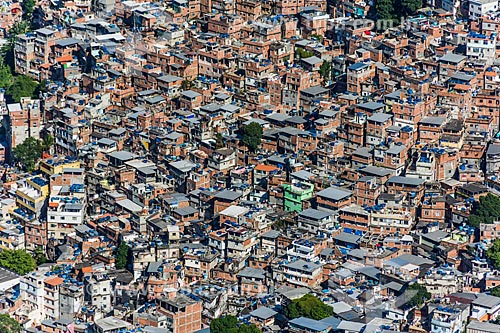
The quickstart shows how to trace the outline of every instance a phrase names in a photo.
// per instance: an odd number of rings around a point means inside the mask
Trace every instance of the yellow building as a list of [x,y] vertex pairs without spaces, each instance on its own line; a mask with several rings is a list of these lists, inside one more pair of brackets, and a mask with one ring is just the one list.
[[[49,183],[44,179],[35,175],[34,177],[24,179],[17,182],[16,197],[16,203],[19,208],[14,210],[14,213],[30,220],[39,216],[44,206],[49,190]],[[25,216],[21,213],[28,214]]]
[[80,162],[74,158],[70,157],[63,156],[59,157],[54,156],[41,160],[39,164],[39,168],[41,172],[49,176],[49,177],[53,175],[62,173],[63,169],[68,168],[80,168]]

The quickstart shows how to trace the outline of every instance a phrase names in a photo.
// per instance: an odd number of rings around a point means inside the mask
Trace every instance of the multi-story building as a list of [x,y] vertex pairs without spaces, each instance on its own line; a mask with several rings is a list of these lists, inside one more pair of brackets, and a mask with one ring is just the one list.
[[25,229],[25,240],[26,248],[33,250],[40,246],[43,248],[47,244],[46,229],[46,223],[40,220],[46,218],[47,197],[49,189],[48,182],[42,178],[36,176],[21,180],[16,183],[16,188],[15,192],[16,196],[16,201],[18,208],[14,209],[12,214],[21,221]]
[[389,235],[400,235],[409,234],[411,229],[413,226],[415,221],[412,215],[412,210],[404,208],[398,209],[385,208],[373,207],[373,211],[371,212],[370,227],[370,231],[376,234]]
[[350,204],[352,199],[352,193],[349,191],[333,186],[318,192],[316,197],[317,207],[320,210],[332,211],[336,211]]
[[8,146],[10,152],[18,145],[24,142],[28,137],[39,139],[42,126],[41,104],[39,99],[32,99],[28,97],[21,99],[20,103],[8,104],[8,119],[6,123],[7,127],[7,138],[9,139]]
[[347,68],[347,92],[361,94],[365,91],[370,91],[371,88],[369,88],[371,79],[375,76],[375,64],[370,62],[357,62]]
[[439,59],[438,63],[440,64],[438,69],[440,77],[444,79],[451,77],[456,71],[460,70],[465,67],[467,57],[463,55],[456,54],[451,52],[448,52]]
[[470,314],[471,319],[481,321],[486,321],[495,320],[500,314],[500,298],[495,296],[487,295],[481,295],[476,299],[472,302],[471,315]]
[[56,320],[62,318],[71,318],[80,311],[83,303],[83,294],[82,287],[75,283],[64,283],[64,279],[54,272],[52,265],[42,265],[35,271],[21,278],[20,295],[23,299],[23,303],[21,307],[17,309],[16,314],[30,325],[35,325],[40,323],[44,320]]
[[[57,157],[53,156],[47,158],[40,160],[39,165],[39,170],[45,174],[49,177],[53,175],[66,173],[66,177],[69,175],[67,173],[75,173],[83,174],[84,170],[79,168],[82,163],[75,158],[64,156],[59,156]],[[69,183],[65,185],[70,185]]]
[[234,227],[226,230],[227,234],[227,246],[226,251],[227,253],[227,257],[244,258],[250,255],[258,243],[257,233],[251,230],[241,227]]
[[300,259],[295,261],[294,261],[283,264],[282,268],[284,277],[284,282],[292,286],[313,287],[318,286],[322,281],[322,266],[315,263]]
[[291,211],[300,212],[304,209],[304,205],[306,201],[312,198],[314,190],[314,185],[306,182],[297,182],[293,184],[283,184],[282,186],[284,191],[283,196],[283,203],[285,211]]
[[66,283],[62,283],[64,284],[59,285],[59,304],[60,318],[70,320],[74,318],[74,316],[81,312],[82,308],[84,305],[84,293],[82,285],[77,285]]
[[463,331],[466,322],[466,318],[468,314],[469,306],[465,304],[461,306],[439,306],[432,311],[431,326],[431,333],[435,333],[439,332],[446,333],[452,333],[458,331]]
[[490,224],[482,223],[481,222],[480,229],[480,239],[481,241],[486,240],[492,241],[497,238],[500,237],[500,221],[496,221]]
[[[466,51],[467,56],[473,59],[483,59],[489,61],[494,57],[496,50],[496,39],[494,35],[488,36],[481,34],[474,33],[470,33],[467,38]],[[470,6],[474,6],[474,2],[471,2]],[[498,7],[498,2],[492,2],[496,3],[496,7]]]
[[14,57],[15,71],[20,74],[27,75],[31,75],[32,66],[32,62],[35,58],[34,50],[35,44],[35,37],[36,37],[34,33],[29,33],[22,35],[18,35],[18,39],[17,37],[14,48]]
[[386,129],[393,124],[392,119],[392,115],[384,113],[375,113],[367,118],[366,127],[366,144],[370,146],[376,146],[385,141],[387,133]]
[[382,192],[383,186],[378,182],[376,177],[372,176],[364,176],[359,178],[354,187],[353,195],[355,199],[355,204],[362,206],[374,206],[378,197]]
[[[60,295],[59,290],[60,292],[60,286],[63,282],[62,278],[58,276],[53,276],[43,281],[44,295],[44,308],[43,312],[45,315],[46,319],[55,320],[59,318],[60,314],[59,305]],[[40,286],[37,287],[40,288]]]
[[334,224],[332,215],[331,213],[311,208],[309,208],[299,213],[298,218],[298,228],[315,235],[333,228]]
[[361,235],[365,232],[369,230],[370,223],[371,219],[371,215],[369,211],[364,209],[363,207],[352,204],[344,207],[339,210],[339,222],[345,232],[349,233],[353,233],[357,235]]
[[255,296],[259,294],[266,293],[268,288],[267,284],[266,273],[263,269],[246,267],[237,274],[239,291],[241,295]]
[[498,1],[494,0],[473,0],[469,2],[469,9],[468,13],[470,18],[474,20],[478,20],[479,18],[487,15],[487,13],[496,11],[498,8]]
[[86,302],[93,308],[96,314],[96,317],[105,317],[112,309],[112,295],[111,280],[107,274],[101,273],[95,273],[85,280],[85,293],[84,297]]
[[206,249],[194,249],[184,254],[184,264],[186,276],[186,279],[189,283],[200,280],[205,280],[211,276],[211,272],[219,261],[218,258],[219,252],[217,251]]
[[309,36],[313,34],[320,35],[324,34],[326,30],[327,26],[327,22],[329,15],[323,12],[317,10],[316,7],[307,7],[301,11],[300,16],[300,22],[303,29],[303,33],[305,36]]
[[39,269],[34,273],[25,276],[21,281],[21,295],[25,301],[23,303],[20,316],[29,323],[35,323],[45,319],[44,307],[45,297],[44,299],[45,289],[42,287],[45,279],[45,273],[49,271],[49,268]]
[[437,297],[442,297],[458,292],[462,292],[465,278],[461,272],[452,267],[440,267],[438,268],[429,270],[427,274],[419,279],[419,283],[425,286],[428,291],[433,295]]
[[40,63],[44,64],[48,62],[49,56],[51,52],[51,49],[55,44],[57,38],[58,32],[57,30],[53,30],[46,28],[42,28],[35,31],[36,36],[35,41],[35,45],[34,49],[35,53],[35,58],[40,61]]
[[84,222],[84,213],[86,209],[86,193],[83,184],[76,184],[53,187],[49,199],[47,211],[47,237],[62,240],[66,237],[65,236],[74,231],[74,227]]
[[202,304],[200,301],[196,301],[182,294],[179,294],[172,298],[160,298],[156,301],[159,306],[158,311],[166,317],[165,324],[159,327],[171,332],[186,333],[196,332],[196,331],[201,329],[202,321],[201,322]]
[[64,108],[59,111],[59,115],[55,123],[54,137],[55,141],[55,151],[69,156],[76,156],[79,148],[81,148],[84,144],[89,142],[90,134],[90,123],[82,118],[82,117],[69,108]]
[[496,144],[490,144],[486,152],[486,175],[495,174],[500,170],[500,145]]

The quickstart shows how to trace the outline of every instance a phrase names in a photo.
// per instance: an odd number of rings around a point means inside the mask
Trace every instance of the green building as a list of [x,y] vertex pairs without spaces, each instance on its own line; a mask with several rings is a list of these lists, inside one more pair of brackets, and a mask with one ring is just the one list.
[[306,182],[302,182],[291,185],[289,184],[283,184],[284,194],[283,198],[284,208],[285,211],[293,212],[301,212],[303,209],[303,201],[307,200],[313,197],[314,185]]

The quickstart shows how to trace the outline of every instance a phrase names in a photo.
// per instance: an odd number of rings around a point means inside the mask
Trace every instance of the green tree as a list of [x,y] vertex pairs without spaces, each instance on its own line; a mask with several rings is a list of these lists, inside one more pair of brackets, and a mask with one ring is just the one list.
[[287,227],[288,229],[289,223],[284,219],[280,219],[273,224],[275,230],[282,231],[286,231]]
[[377,0],[375,4],[374,10],[376,18],[380,20],[392,20],[397,23],[401,17],[407,17],[415,14],[418,9],[422,8],[423,0]]
[[219,149],[224,147],[225,146],[224,141],[224,139],[221,133],[217,133],[216,136],[216,149]]
[[39,246],[38,246],[35,251],[34,253],[34,257],[37,265],[40,265],[48,262],[48,260],[44,252],[43,247]]
[[233,328],[237,327],[238,321],[236,317],[234,316],[229,315],[224,317],[215,319],[211,322],[210,327],[210,329],[211,333],[221,333]]
[[396,0],[395,4],[395,8],[398,8],[398,12],[399,16],[406,17],[413,15],[417,12],[416,11],[422,8],[422,0]]
[[8,87],[7,92],[15,102],[20,102],[22,97],[35,97],[34,94],[38,87],[38,83],[30,77],[25,75],[20,75],[15,77],[13,83]]
[[47,135],[43,137],[42,142],[42,147],[43,151],[49,151],[52,146],[54,143],[54,139],[52,135],[48,134]]
[[474,202],[472,212],[468,219],[468,224],[473,227],[478,228],[481,223],[490,224],[500,219],[500,198],[493,194],[490,193],[485,196],[481,197],[479,200]]
[[[6,65],[10,70],[11,75],[14,70],[15,70],[14,57],[14,42],[9,41],[9,42],[4,44],[0,49],[0,62],[4,65]],[[3,88],[5,88],[9,87],[11,82],[6,86]]]
[[118,247],[116,251],[115,260],[115,265],[117,269],[122,269],[126,267],[128,262],[128,255],[129,249],[128,245],[124,242],[122,241]]
[[317,320],[323,319],[333,315],[333,308],[323,302],[315,296],[308,294],[300,298],[292,301],[285,309],[285,315],[290,319],[294,319],[300,317],[305,317]]
[[500,269],[500,239],[496,238],[493,243],[488,249],[486,253],[487,258],[489,259],[494,268]]
[[10,270],[20,275],[24,275],[36,269],[37,265],[34,257],[29,253],[24,250],[17,250],[3,249],[0,253],[0,267]]
[[320,42],[324,41],[323,40],[323,36],[319,34],[313,34],[309,36],[316,39]]
[[314,55],[315,54],[311,51],[305,50],[304,48],[298,47],[295,53],[296,53],[295,58],[301,59],[302,58],[308,58]]
[[253,324],[249,325],[243,324],[239,325],[238,320],[235,316],[229,315],[224,317],[215,319],[211,322],[210,327],[210,332],[213,333],[260,333],[261,331]]
[[11,317],[7,314],[0,314],[0,332],[5,333],[21,333],[22,331],[22,327],[15,319]]
[[30,172],[34,170],[37,163],[42,154],[43,150],[41,141],[36,139],[32,137],[29,137],[22,143],[16,146],[13,150],[14,158],[17,162],[22,164],[26,170]]
[[48,88],[48,83],[50,83],[46,80],[43,80],[39,83],[38,83],[34,93],[32,94],[36,97],[40,96],[41,93],[47,92]]
[[[8,42],[2,45],[0,52],[1,63],[8,66],[13,74],[15,69],[14,60],[14,49],[15,43],[17,39],[17,35],[26,33],[26,32],[30,31],[30,23],[27,21],[19,21],[14,24],[8,31]],[[4,88],[8,88],[5,85]]]
[[431,298],[431,294],[429,293],[425,287],[417,283],[414,283],[407,288],[404,295],[408,298],[408,302],[406,302],[406,306],[409,307],[421,307],[425,302],[425,301],[430,299]]
[[493,288],[490,291],[491,295],[493,296],[500,297],[500,286],[497,286]]
[[23,0],[23,6],[22,4],[23,10],[23,15],[25,19],[31,19],[34,10],[35,4],[35,0]]
[[259,124],[255,122],[251,122],[251,123],[243,127],[243,143],[248,146],[249,149],[253,152],[255,152],[259,146],[262,138],[263,132],[262,126]]
[[375,11],[376,15],[379,20],[384,20],[393,19],[395,15],[394,4],[394,0],[377,0],[375,4]]
[[238,333],[261,333],[262,331],[254,324],[246,325],[240,325],[238,329]]
[[30,24],[28,21],[24,20],[22,21],[17,22],[9,29],[9,33],[11,40],[15,40],[16,36],[22,34],[24,34],[30,31]]
[[319,70],[319,72],[324,81],[325,82],[326,82],[331,78],[332,70],[331,62],[329,61],[324,61],[320,67]]
[[2,62],[0,65],[0,88],[4,88],[5,89],[9,88],[12,83],[13,80],[13,76],[10,67],[4,64],[3,62],[3,58],[2,57]]
[[186,79],[182,81],[181,86],[182,90],[188,90],[194,86],[193,82],[187,79]]

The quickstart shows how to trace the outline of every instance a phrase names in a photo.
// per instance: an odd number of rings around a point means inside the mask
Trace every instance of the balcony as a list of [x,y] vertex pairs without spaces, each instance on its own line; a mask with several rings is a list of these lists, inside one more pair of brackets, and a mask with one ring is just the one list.
[[471,312],[471,318],[480,320],[482,317],[486,315],[487,311],[485,309],[479,308],[474,307]]
[[435,326],[447,328],[451,328],[452,324],[452,323],[444,321],[443,321],[436,319],[432,319],[431,322],[432,325]]
[[91,1],[89,0],[76,0],[75,3],[76,6],[79,7],[90,7],[91,5]]

